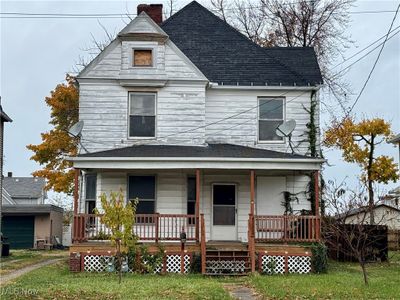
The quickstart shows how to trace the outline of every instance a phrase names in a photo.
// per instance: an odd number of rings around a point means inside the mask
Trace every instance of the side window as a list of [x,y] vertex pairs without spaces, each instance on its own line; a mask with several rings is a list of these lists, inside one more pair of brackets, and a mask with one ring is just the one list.
[[148,138],[155,137],[156,107],[156,94],[152,93],[129,93],[129,137],[141,137]]
[[151,214],[155,213],[155,176],[129,176],[129,189],[128,193],[130,202],[138,198],[139,200],[136,212],[138,214]]
[[284,98],[272,98],[264,97],[258,99],[258,140],[262,142],[265,141],[283,141],[283,137],[276,135],[276,128],[283,123],[284,119],[284,108],[285,102]]
[[95,174],[87,174],[85,177],[85,213],[89,214],[93,214],[96,206],[96,193],[97,175]]

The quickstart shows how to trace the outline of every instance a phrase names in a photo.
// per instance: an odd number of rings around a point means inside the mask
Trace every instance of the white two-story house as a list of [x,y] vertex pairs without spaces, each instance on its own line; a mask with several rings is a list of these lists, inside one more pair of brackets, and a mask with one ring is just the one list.
[[[121,30],[114,41],[89,64],[77,77],[79,85],[79,116],[84,125],[81,135],[82,148],[79,155],[71,159],[77,172],[75,206],[74,252],[79,252],[79,245],[95,239],[100,232],[107,230],[93,213],[95,207],[101,210],[99,195],[122,190],[127,202],[138,198],[135,232],[141,241],[171,243],[182,240],[181,231],[186,233],[186,243],[192,245],[193,252],[201,251],[205,273],[208,247],[222,244],[241,245],[250,256],[249,268],[254,271],[255,257],[260,251],[255,249],[271,242],[311,242],[319,240],[318,197],[318,173],[324,160],[319,157],[319,107],[318,92],[323,82],[314,50],[310,48],[261,48],[198,3],[192,2],[163,22],[161,5],[139,5],[137,17]],[[295,120],[296,125],[290,136],[277,133],[277,127],[288,120]]]

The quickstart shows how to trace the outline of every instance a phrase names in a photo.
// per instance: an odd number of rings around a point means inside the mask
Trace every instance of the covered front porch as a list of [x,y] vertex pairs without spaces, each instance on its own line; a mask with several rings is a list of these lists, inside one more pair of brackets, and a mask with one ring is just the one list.
[[[282,245],[281,255],[290,255],[286,248],[292,244],[316,242],[320,239],[319,202],[319,171],[322,160],[299,155],[231,145],[210,145],[206,147],[168,146],[139,146],[88,154],[73,158],[76,173],[75,184],[73,241],[72,252],[90,248],[101,240],[109,240],[109,229],[101,223],[101,216],[93,214],[94,207],[101,211],[99,196],[114,191],[121,191],[126,194],[127,203],[135,199],[139,199],[133,232],[138,238],[139,242],[152,245],[162,244],[166,246],[166,253],[177,246],[186,253],[190,249],[201,256],[201,272],[209,274],[209,266],[221,265],[217,261],[228,261],[238,259],[241,266],[245,267],[246,271],[254,272],[256,268],[256,255],[270,251],[269,246],[274,245],[274,255],[278,255],[276,245]],[[303,254],[308,255],[307,247],[303,247]],[[310,190],[310,181],[315,188]]]

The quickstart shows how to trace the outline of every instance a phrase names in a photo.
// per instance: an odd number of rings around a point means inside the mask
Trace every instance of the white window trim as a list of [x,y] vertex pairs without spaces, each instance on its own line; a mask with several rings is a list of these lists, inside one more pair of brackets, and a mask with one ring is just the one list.
[[[285,137],[280,140],[260,140],[259,137],[260,130],[259,125],[260,117],[259,119],[260,113],[260,104],[259,104],[261,99],[268,99],[268,98],[274,101],[278,99],[283,101],[283,122],[287,121],[286,120],[286,97],[279,96],[275,97],[271,96],[258,96],[257,99],[257,125],[256,123],[257,129],[257,133],[256,131],[257,137],[257,143],[260,144],[277,144],[281,145],[282,144],[286,144],[286,139]],[[273,121],[275,119],[265,119]]]
[[[129,57],[129,67],[132,69],[156,69],[157,67],[157,45],[148,45],[144,46],[135,46],[131,48],[131,51]],[[152,65],[150,66],[134,66],[134,51],[137,50],[151,50],[152,52]]]
[[[157,138],[157,102],[158,104],[157,97],[157,93],[155,92],[139,92],[132,91],[128,92],[128,101],[127,122],[127,139],[130,140],[156,140]],[[154,99],[155,103],[154,106],[155,112],[154,110],[155,121],[155,125],[154,136],[152,137],[132,136],[130,136],[130,122],[131,100],[130,100],[131,94],[142,95],[146,95],[151,94],[155,96]]]

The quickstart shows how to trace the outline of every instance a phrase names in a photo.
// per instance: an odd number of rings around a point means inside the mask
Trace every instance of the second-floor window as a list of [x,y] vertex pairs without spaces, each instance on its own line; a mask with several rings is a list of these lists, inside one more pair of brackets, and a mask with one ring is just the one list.
[[258,139],[260,142],[264,142],[283,141],[283,138],[277,135],[276,132],[277,127],[283,123],[284,119],[285,99],[283,98],[263,97],[258,98]]
[[129,93],[129,137],[148,138],[155,137],[156,119],[156,93]]

